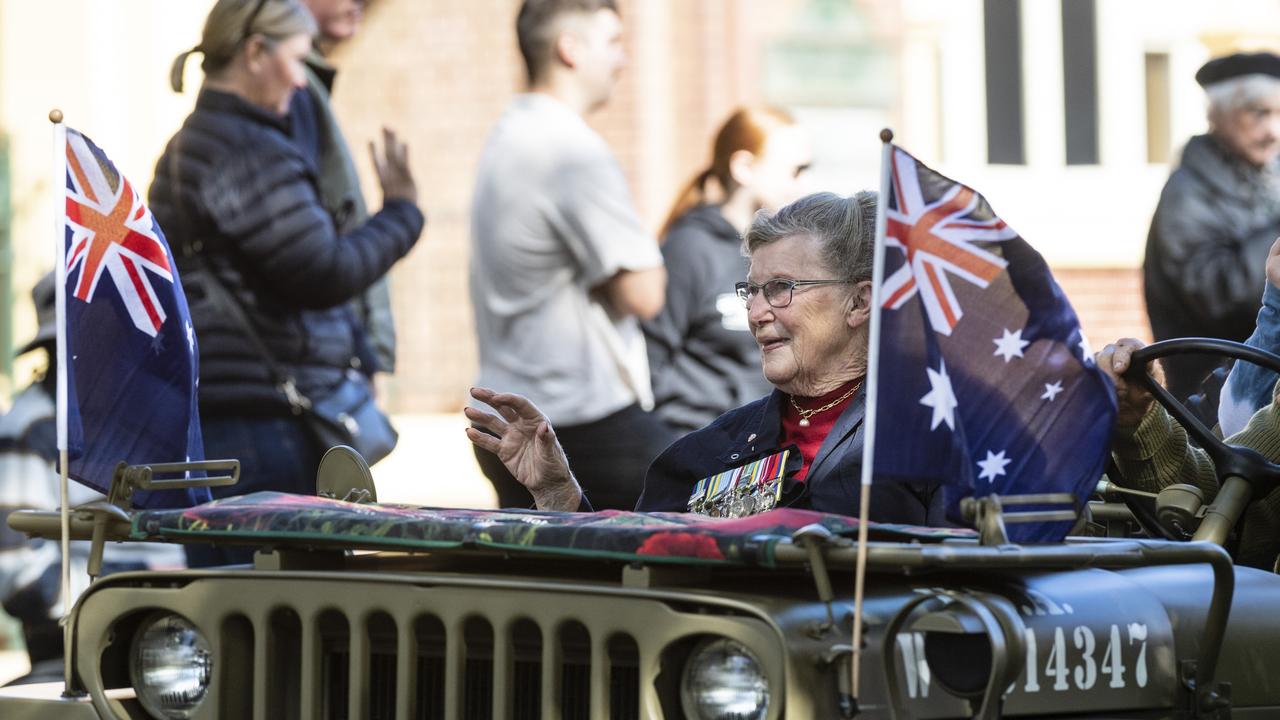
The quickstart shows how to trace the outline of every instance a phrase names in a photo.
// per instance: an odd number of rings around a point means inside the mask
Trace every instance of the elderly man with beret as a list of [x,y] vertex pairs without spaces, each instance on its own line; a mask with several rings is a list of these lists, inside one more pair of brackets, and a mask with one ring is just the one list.
[[[1280,233],[1280,67],[1280,56],[1269,53],[1240,54],[1212,59],[1197,72],[1196,79],[1208,96],[1209,133],[1192,137],[1183,150],[1180,164],[1165,185],[1151,224],[1144,263],[1145,297],[1155,339],[1192,336],[1214,337],[1241,341],[1250,335],[1265,281],[1262,272],[1270,245]],[[1186,356],[1165,362],[1169,388],[1180,399],[1193,394],[1213,367],[1213,357]]]

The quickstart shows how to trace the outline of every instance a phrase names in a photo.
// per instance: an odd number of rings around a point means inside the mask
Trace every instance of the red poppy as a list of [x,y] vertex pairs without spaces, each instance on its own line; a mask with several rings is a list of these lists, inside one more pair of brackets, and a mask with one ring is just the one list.
[[682,532],[663,532],[650,535],[636,551],[637,555],[671,556],[723,560],[724,558],[714,538],[706,535]]

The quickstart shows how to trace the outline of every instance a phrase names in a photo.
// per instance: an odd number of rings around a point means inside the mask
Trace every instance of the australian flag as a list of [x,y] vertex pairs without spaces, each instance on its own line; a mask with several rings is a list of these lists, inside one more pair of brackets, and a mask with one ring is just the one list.
[[[62,285],[58,290],[64,303],[65,341],[59,348],[60,373],[65,371],[65,426],[59,428],[59,448],[68,450],[69,476],[104,493],[108,491],[116,465],[122,461],[133,464],[204,460],[197,404],[197,344],[187,305],[170,249],[159,226],[132,185],[89,138],[72,129],[65,129],[65,210]],[[208,488],[137,493],[131,502],[140,507],[183,507],[209,500]]]
[[[889,196],[886,200],[885,267],[882,294],[877,430],[874,466],[876,480],[933,480],[947,484],[949,511],[954,518],[961,497],[1059,492],[1072,493],[1082,507],[1103,472],[1116,410],[1113,385],[1097,367],[1076,315],[1039,254],[999,218],[980,194],[931,170],[900,148],[891,148]],[[1069,522],[1009,524],[1010,538],[1022,541],[1054,541],[1065,536]]]

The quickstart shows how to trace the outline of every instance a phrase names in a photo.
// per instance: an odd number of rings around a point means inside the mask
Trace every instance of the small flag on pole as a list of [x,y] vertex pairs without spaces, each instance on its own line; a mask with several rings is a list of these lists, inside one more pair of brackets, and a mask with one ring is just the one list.
[[[884,255],[878,373],[878,438],[874,451],[874,481],[934,479],[947,483],[949,513],[958,520],[958,499],[967,496],[1072,493],[1082,507],[1103,471],[1116,410],[1114,387],[1097,367],[1076,315],[1039,254],[998,217],[980,194],[931,170],[900,148],[893,146],[886,172]],[[1016,541],[1057,541],[1067,534],[1069,522],[1010,524],[1009,535]]]
[[[116,465],[122,461],[132,464],[204,460],[197,401],[198,356],[195,333],[171,251],[161,230],[137,191],[93,142],[79,132],[59,125],[58,137],[65,163],[58,270],[59,343],[58,449],[69,451],[69,476],[104,493],[108,491]],[[131,501],[140,507],[182,507],[209,500],[208,488],[139,492]]]

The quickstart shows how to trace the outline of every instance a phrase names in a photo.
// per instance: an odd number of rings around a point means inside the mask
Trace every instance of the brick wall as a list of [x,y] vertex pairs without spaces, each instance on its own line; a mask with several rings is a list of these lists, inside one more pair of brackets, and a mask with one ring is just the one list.
[[1123,337],[1135,337],[1150,343],[1151,334],[1143,300],[1141,270],[1126,268],[1091,268],[1085,269],[1053,268],[1053,273],[1076,311],[1086,335],[1095,350],[1110,342]]
[[[399,370],[387,389],[395,412],[457,410],[475,373],[476,355],[467,287],[469,209],[475,163],[490,128],[524,78],[513,32],[519,0],[381,0],[371,4],[362,34],[335,51],[334,59],[341,69],[335,90],[335,107],[356,151],[367,195],[375,209],[381,201],[364,146],[383,124],[402,130],[411,142],[411,157],[429,222],[425,236],[413,253],[392,271],[393,297],[399,335]],[[623,1],[622,5],[629,64],[609,106],[588,120],[609,142],[627,176],[646,226],[656,232],[678,188],[708,160],[710,134],[736,104],[755,100],[752,82],[744,81],[760,41],[754,14],[742,10],[751,0],[709,0],[693,3],[676,0]],[[784,10],[789,0],[770,9],[770,14]]]

